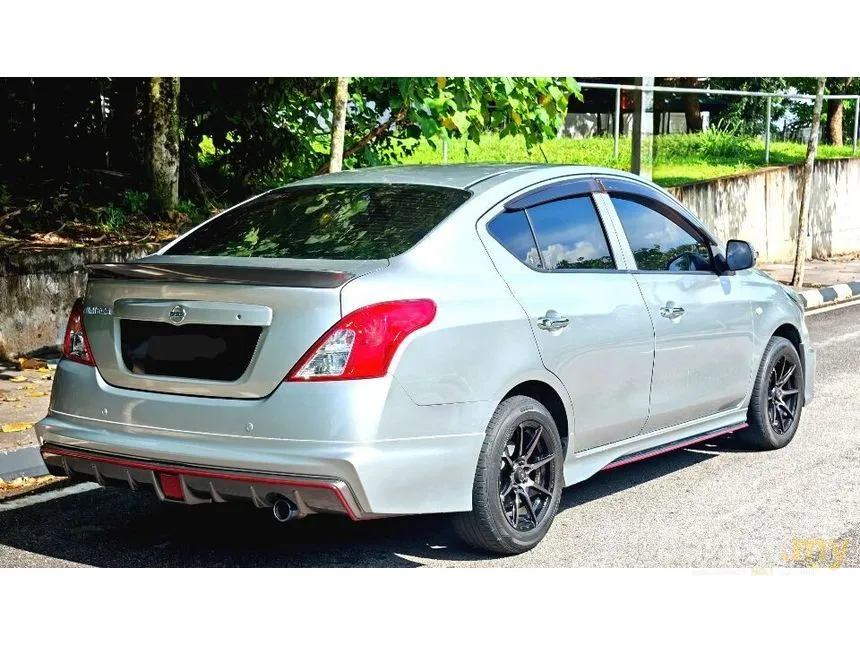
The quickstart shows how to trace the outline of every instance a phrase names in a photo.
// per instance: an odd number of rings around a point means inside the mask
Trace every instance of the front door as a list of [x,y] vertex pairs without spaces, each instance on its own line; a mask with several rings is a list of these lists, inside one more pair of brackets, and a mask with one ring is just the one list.
[[574,415],[571,425],[574,451],[578,452],[635,436],[643,430],[647,419],[653,354],[653,328],[634,275],[617,269],[616,258],[619,254],[614,229],[608,237],[590,194],[582,194],[495,215],[485,228],[498,245],[486,244],[491,254],[510,253],[521,262],[496,262],[497,267],[529,317],[544,365],[562,381],[572,400]]
[[646,432],[669,427],[737,408],[743,404],[749,389],[754,345],[751,304],[739,292],[733,276],[719,276],[714,268],[711,245],[689,221],[666,205],[639,195],[613,193],[610,197],[636,263],[635,277],[653,319],[655,334],[655,349],[650,411]]

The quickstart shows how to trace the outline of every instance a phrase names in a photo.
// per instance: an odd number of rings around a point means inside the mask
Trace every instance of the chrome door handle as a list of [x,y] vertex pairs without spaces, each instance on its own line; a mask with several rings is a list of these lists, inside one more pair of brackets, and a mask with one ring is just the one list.
[[666,303],[668,304],[660,308],[660,314],[664,317],[670,319],[676,319],[684,315],[685,311],[682,307],[675,306],[670,303]]
[[537,325],[541,329],[549,331],[559,330],[568,326],[570,322],[569,318],[563,317],[543,317],[538,319]]

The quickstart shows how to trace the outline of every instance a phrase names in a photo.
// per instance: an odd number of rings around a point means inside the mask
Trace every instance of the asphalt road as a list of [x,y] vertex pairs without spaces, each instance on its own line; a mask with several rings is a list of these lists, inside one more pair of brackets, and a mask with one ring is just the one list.
[[766,567],[823,565],[860,566],[860,330],[860,305],[814,314],[807,320],[819,355],[816,397],[804,411],[798,435],[785,450],[764,453],[748,451],[731,437],[603,473],[565,492],[560,513],[545,540],[530,553],[510,558],[489,558],[461,547],[443,517],[418,517],[354,523],[342,518],[319,516],[281,525],[274,522],[270,513],[243,506],[221,505],[190,507],[162,504],[143,494],[78,486],[10,504],[0,504],[0,566],[333,566],[350,567],[487,566]]

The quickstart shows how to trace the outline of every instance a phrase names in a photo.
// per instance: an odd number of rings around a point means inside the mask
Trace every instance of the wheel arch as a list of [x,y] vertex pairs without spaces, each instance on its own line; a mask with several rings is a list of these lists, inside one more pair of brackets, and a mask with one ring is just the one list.
[[547,408],[556,423],[566,453],[569,445],[572,422],[572,412],[562,396],[556,388],[545,381],[536,379],[530,379],[523,381],[511,388],[500,398],[500,402],[516,395],[523,395],[535,399]]
[[[803,345],[803,339],[799,330],[796,326],[791,323],[784,323],[775,329],[771,337],[781,337],[787,339],[794,347],[799,357],[803,377],[805,381],[807,375],[806,354]],[[806,389],[804,385],[804,391],[801,398],[801,402],[805,405],[806,401]]]
[[777,336],[785,338],[791,342],[802,359],[802,338],[800,332],[794,324],[790,323],[783,323],[772,332],[771,337]]

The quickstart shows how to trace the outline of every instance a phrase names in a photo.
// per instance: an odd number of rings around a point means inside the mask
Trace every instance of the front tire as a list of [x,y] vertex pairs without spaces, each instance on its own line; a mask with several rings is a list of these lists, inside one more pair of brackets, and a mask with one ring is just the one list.
[[750,444],[764,450],[778,449],[787,445],[793,439],[799,425],[803,401],[804,383],[804,375],[801,360],[794,345],[787,339],[775,336],[771,338],[764,352],[758,374],[755,381],[748,411],[748,429],[741,436]]
[[502,401],[491,419],[480,455],[473,490],[472,511],[454,516],[454,529],[466,543],[477,549],[507,555],[519,554],[531,549],[541,541],[551,525],[559,506],[563,484],[563,447],[555,421],[544,405],[529,397],[518,395]]

